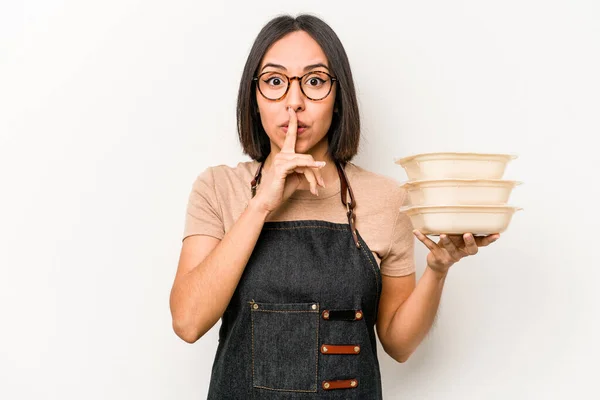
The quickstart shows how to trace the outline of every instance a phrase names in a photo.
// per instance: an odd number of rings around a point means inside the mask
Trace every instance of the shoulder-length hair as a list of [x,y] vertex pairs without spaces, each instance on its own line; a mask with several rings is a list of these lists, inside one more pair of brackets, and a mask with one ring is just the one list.
[[327,135],[329,144],[328,151],[333,161],[348,162],[357,154],[360,135],[360,120],[357,99],[350,66],[344,47],[335,32],[327,23],[315,16],[304,14],[295,18],[288,15],[278,16],[267,23],[258,34],[251,49],[242,74],[237,98],[237,125],[239,137],[244,153],[260,163],[270,154],[270,141],[261,123],[256,98],[256,87],[253,79],[258,72],[262,59],[271,45],[288,34],[297,31],[303,31],[309,34],[320,46],[326,55],[330,69],[337,80],[335,107],[338,111],[333,113],[333,118]]

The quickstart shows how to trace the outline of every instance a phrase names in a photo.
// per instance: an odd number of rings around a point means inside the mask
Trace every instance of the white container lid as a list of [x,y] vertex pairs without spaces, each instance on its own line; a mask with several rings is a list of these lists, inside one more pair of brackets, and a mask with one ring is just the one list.
[[443,178],[441,179],[427,179],[410,181],[406,181],[400,186],[405,188],[439,186],[484,186],[488,185],[493,186],[499,186],[514,187],[523,184],[522,181],[495,179],[470,179],[448,178]]
[[432,152],[428,153],[424,153],[412,155],[394,160],[395,164],[403,165],[411,161],[439,160],[444,159],[461,160],[465,159],[470,160],[495,160],[509,161],[518,158],[518,156],[514,154],[496,153],[487,153],[465,152]]

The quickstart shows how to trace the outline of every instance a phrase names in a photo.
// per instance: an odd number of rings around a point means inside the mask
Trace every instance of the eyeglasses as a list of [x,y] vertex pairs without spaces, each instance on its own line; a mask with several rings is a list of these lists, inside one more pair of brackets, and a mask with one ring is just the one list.
[[267,71],[254,78],[253,81],[257,82],[258,89],[262,96],[269,100],[275,101],[284,98],[289,89],[291,81],[295,79],[299,81],[302,93],[309,99],[315,101],[324,99],[330,94],[333,84],[337,79],[326,72],[320,71],[315,71],[309,72],[302,76],[289,77],[281,72]]

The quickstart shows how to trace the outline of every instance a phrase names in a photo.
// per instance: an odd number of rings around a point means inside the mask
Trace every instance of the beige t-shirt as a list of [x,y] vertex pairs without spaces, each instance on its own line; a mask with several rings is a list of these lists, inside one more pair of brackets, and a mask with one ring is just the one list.
[[[391,276],[404,276],[415,272],[413,227],[409,217],[399,211],[404,202],[407,192],[399,183],[391,178],[371,172],[349,162],[344,169],[355,198],[356,229],[372,252],[383,274]],[[239,162],[235,167],[221,165],[209,167],[198,175],[192,186],[188,201],[183,238],[192,235],[208,235],[220,239],[229,231],[246,207],[251,198],[250,184],[259,165],[256,161]],[[328,183],[326,188],[319,187],[319,197],[315,196],[308,190],[298,190],[275,211],[268,216],[267,221],[321,220],[337,223],[348,223],[345,206],[341,203],[339,176],[335,182]]]

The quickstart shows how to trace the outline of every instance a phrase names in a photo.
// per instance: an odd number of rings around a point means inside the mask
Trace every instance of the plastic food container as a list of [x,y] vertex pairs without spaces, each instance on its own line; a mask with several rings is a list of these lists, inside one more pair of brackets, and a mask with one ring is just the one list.
[[471,233],[475,235],[487,235],[495,233],[502,233],[507,229],[514,213],[523,208],[505,205],[439,205],[437,206],[418,206],[402,207],[400,210],[409,216],[414,227],[426,235],[457,234]]
[[401,165],[405,170],[410,181],[448,178],[455,179],[501,179],[509,162],[517,157],[516,155],[504,154],[470,153],[444,152],[428,153],[414,155],[395,160],[395,163]]
[[435,180],[410,181],[402,185],[408,192],[410,203],[412,205],[483,205],[503,205],[507,203],[514,187],[523,183],[517,181],[490,179],[439,179]]

